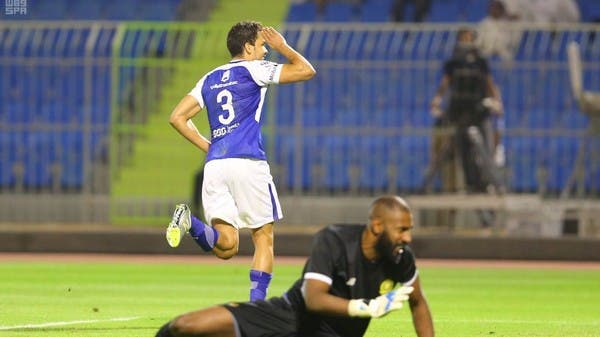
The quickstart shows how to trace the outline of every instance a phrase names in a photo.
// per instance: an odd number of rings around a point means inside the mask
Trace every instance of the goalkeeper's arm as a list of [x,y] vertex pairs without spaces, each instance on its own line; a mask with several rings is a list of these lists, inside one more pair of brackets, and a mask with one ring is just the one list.
[[[370,317],[380,317],[393,310],[396,310],[402,307],[402,301],[406,300],[412,288],[408,287],[402,287],[395,290],[395,295],[389,294],[383,295],[375,299],[369,300],[358,299],[350,300],[333,295],[329,293],[329,284],[318,280],[310,279],[304,279],[303,293],[307,310],[319,314],[337,316]],[[388,299],[392,301],[387,303]],[[370,301],[377,301],[372,303]]]
[[354,299],[349,301],[348,308],[348,315],[354,317],[364,317],[366,318],[371,317],[376,318],[384,316],[390,312],[402,308],[405,301],[409,299],[409,294],[413,291],[412,287],[403,286],[370,300],[360,299]]

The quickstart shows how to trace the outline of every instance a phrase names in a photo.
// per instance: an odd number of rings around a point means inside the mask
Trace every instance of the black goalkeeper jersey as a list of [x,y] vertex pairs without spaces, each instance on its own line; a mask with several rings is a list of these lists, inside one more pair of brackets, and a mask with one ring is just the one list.
[[371,319],[363,318],[337,317],[324,317],[307,312],[301,290],[303,279],[307,278],[322,280],[331,284],[329,292],[333,295],[348,299],[363,298],[367,299],[374,298],[393,289],[396,284],[409,284],[413,282],[417,274],[414,255],[410,249],[406,246],[399,262],[395,263],[383,259],[375,262],[369,261],[363,256],[360,244],[362,233],[366,225],[332,225],[320,231],[315,237],[313,241],[312,253],[305,265],[302,279],[298,280],[287,292],[287,297],[298,313],[299,336],[309,337],[342,336],[346,337],[363,336]]

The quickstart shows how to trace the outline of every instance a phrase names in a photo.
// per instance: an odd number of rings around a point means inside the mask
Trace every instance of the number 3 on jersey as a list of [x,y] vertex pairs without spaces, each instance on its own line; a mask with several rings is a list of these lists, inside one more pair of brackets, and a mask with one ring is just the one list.
[[[235,112],[233,106],[233,96],[231,92],[225,89],[218,93],[216,98],[217,102],[221,104],[221,108],[224,110],[224,114],[219,115],[219,122],[224,125],[228,125],[234,120],[235,116]],[[255,114],[255,118],[256,122],[260,122],[260,115],[261,109],[257,109]]]
[[233,97],[230,91],[224,89],[218,93],[216,98],[217,102],[221,104],[221,107],[224,111],[224,113],[219,115],[218,119],[221,124],[226,125],[230,124],[234,120],[235,116],[235,112],[232,104],[233,102]]

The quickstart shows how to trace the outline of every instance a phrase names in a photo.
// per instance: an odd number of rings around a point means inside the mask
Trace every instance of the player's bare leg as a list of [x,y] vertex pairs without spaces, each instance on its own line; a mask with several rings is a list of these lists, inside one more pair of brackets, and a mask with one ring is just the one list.
[[177,317],[160,329],[155,337],[181,337],[185,336],[208,337],[235,337],[235,332],[233,316],[228,310],[221,306],[217,306],[202,310],[187,313]]
[[250,296],[250,301],[265,299],[272,275],[274,255],[273,244],[273,224],[269,223],[259,228],[252,229],[252,239],[255,248],[250,276],[251,283]]
[[238,253],[239,245],[239,230],[232,225],[225,222],[219,219],[214,219],[212,222],[212,226],[219,232],[219,236],[212,251],[216,256],[222,259],[230,259]]
[[273,228],[273,223],[269,223],[259,228],[252,229],[252,238],[255,249],[252,265],[253,269],[270,273],[272,272],[274,257],[274,252],[273,247],[274,243]]

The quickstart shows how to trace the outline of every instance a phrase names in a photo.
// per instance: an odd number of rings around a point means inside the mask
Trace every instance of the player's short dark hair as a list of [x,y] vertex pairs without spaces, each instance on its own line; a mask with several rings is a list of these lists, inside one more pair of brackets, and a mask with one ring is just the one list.
[[227,40],[227,47],[232,57],[242,54],[245,44],[248,43],[254,44],[258,36],[259,31],[262,30],[263,26],[261,23],[254,21],[243,21],[236,24],[232,27],[228,33]]

